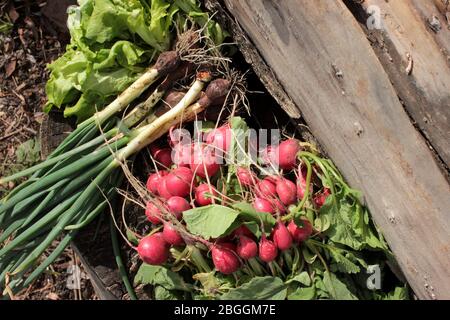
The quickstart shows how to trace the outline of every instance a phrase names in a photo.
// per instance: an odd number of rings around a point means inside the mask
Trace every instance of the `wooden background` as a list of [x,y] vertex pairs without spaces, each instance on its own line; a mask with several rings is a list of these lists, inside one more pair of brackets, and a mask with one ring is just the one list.
[[[216,1],[207,1],[209,8],[225,14],[234,37],[245,57],[271,93],[292,117],[302,116],[321,145],[337,165],[351,185],[362,190],[374,220],[381,229],[395,254],[403,272],[419,299],[450,299],[450,189],[448,171],[450,160],[450,32],[446,18],[447,8],[442,1],[403,0],[399,1],[369,0],[365,1],[293,0],[276,1],[264,0],[239,1],[235,0],[224,0],[225,11]],[[367,16],[366,11],[372,5],[378,6],[383,30],[369,30],[366,25]]]

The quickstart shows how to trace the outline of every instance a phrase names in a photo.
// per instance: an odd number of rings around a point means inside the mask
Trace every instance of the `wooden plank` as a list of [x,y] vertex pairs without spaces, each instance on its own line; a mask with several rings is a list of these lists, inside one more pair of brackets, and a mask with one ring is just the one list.
[[319,0],[315,1],[301,0],[272,1],[262,0],[242,1],[225,0],[226,7],[245,31],[286,92],[296,104],[313,133],[343,173],[351,185],[362,190],[375,221],[383,231],[404,273],[417,296],[422,299],[449,299],[450,293],[450,187],[424,140],[410,122],[387,75],[358,24],[346,7],[339,1]]
[[[407,110],[442,159],[446,166],[450,168],[450,32],[446,19],[432,1],[414,0],[400,1],[366,0],[361,5],[366,10],[371,7],[378,8],[383,28],[379,30],[374,29],[367,32],[376,39],[374,43],[375,50],[391,79]],[[412,67],[410,74],[405,71],[410,63]],[[431,24],[436,26],[435,31],[431,28]]]

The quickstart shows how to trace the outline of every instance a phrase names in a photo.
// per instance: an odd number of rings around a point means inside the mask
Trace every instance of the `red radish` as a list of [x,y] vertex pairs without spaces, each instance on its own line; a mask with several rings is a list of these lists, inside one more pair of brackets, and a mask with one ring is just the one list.
[[297,243],[305,241],[312,233],[312,226],[310,222],[308,220],[302,219],[303,226],[301,229],[293,220],[289,223],[287,228],[292,236],[293,240]]
[[239,256],[243,259],[247,260],[256,257],[258,254],[258,247],[256,242],[250,238],[243,235],[242,234],[239,238],[239,243],[238,243],[236,251]]
[[275,186],[279,180],[280,182],[280,179],[284,179],[280,176],[272,175],[273,176],[269,176],[264,179],[265,180],[266,180],[274,184]]
[[325,204],[326,200],[330,194],[330,190],[327,188],[325,188],[323,192],[315,196],[313,200],[314,200],[314,202],[318,209],[319,208],[320,208]]
[[193,148],[191,144],[183,144],[179,143],[179,144],[174,145],[172,152],[173,162],[179,167],[189,167],[190,165],[192,154],[192,148]]
[[268,239],[263,235],[259,243],[259,258],[263,261],[268,263],[276,259],[277,255],[278,255],[278,251],[277,247],[274,242]]
[[281,200],[277,199],[273,199],[271,200],[275,211],[281,214],[282,214],[286,213],[287,209],[286,205],[283,204]]
[[[297,181],[297,198],[300,200],[302,200],[304,196],[306,189],[306,176],[307,174],[305,170],[299,170],[300,173],[298,178]],[[310,195],[313,191],[313,185],[311,182],[309,189],[309,190]]]
[[274,207],[273,207],[271,202],[265,199],[261,198],[255,198],[253,205],[254,209],[259,212],[264,212],[272,214],[276,213],[275,212]]
[[209,205],[213,203],[213,198],[210,196],[217,197],[218,193],[217,189],[210,185],[205,183],[198,186],[195,191],[195,197],[196,203],[200,206],[204,206]]
[[252,186],[257,182],[257,178],[253,172],[252,172],[248,169],[242,168],[238,168],[237,171],[237,177],[239,181],[242,186]]
[[161,220],[160,219],[161,215],[162,215],[160,210],[155,204],[150,201],[148,203],[147,201],[146,207],[145,214],[148,220],[152,223],[156,225],[161,224]]
[[151,192],[156,195],[158,195],[158,186],[160,183],[160,178],[167,175],[169,173],[168,172],[164,170],[160,170],[159,172],[150,174],[146,183],[147,190]]
[[296,189],[296,185],[291,181],[287,179],[281,179],[277,182],[276,186],[276,190],[278,197],[283,204],[287,206],[296,203],[297,199]]
[[279,144],[278,149],[279,159],[278,163],[280,168],[284,170],[290,170],[294,169],[297,163],[297,155],[301,148],[298,140],[294,139],[290,139],[283,141]]
[[245,225],[241,225],[241,226],[234,230],[232,234],[235,237],[244,236],[252,238],[254,237],[254,235]]
[[220,127],[213,130],[209,133],[207,134],[206,139],[206,143],[212,145],[218,150],[222,152],[227,152],[229,148],[231,140],[231,133],[232,135],[231,129],[229,124]]
[[167,200],[172,197],[172,195],[168,190],[166,183],[167,174],[166,176],[162,176],[159,180],[159,183],[157,187],[157,191],[158,195]]
[[291,247],[293,240],[291,235],[288,229],[283,222],[277,222],[272,232],[272,237],[274,242],[279,250],[283,251],[288,249]]
[[240,262],[236,254],[233,250],[228,248],[234,247],[234,244],[225,243],[217,244],[213,245],[211,250],[212,254],[212,259],[216,269],[220,272],[224,274],[230,274],[238,270],[240,266]]
[[153,154],[152,155],[158,166],[164,168],[168,168],[173,164],[172,160],[172,156],[171,154],[172,152],[170,148],[163,148],[158,150]]
[[265,179],[257,183],[256,188],[256,193],[259,197],[268,198],[272,198],[276,196],[276,188],[275,184],[270,181],[269,178],[265,178]]
[[167,206],[170,212],[175,215],[175,217],[179,220],[181,220],[182,216],[182,212],[183,212],[192,208],[191,207],[188,201],[184,198],[176,196],[173,196],[167,200]]
[[165,222],[162,234],[164,239],[168,244],[176,246],[180,246],[184,244],[184,240],[183,239],[175,228],[172,223]]
[[185,197],[190,194],[191,187],[190,187],[193,180],[193,172],[189,168],[183,167],[178,167],[170,172],[165,178],[165,182],[166,184],[167,190],[170,194],[174,196]]
[[196,175],[202,178],[211,177],[217,173],[220,168],[220,160],[216,155],[213,148],[209,146],[203,145],[197,145],[194,149],[193,155],[191,160],[190,167]]
[[137,251],[141,259],[146,263],[152,265],[160,265],[166,262],[169,256],[169,246],[165,241],[161,232],[159,232],[141,239],[138,244]]

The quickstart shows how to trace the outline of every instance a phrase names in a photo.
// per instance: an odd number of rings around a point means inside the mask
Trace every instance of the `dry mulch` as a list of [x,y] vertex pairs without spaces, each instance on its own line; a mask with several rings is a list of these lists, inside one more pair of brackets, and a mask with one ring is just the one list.
[[[0,176],[12,173],[21,165],[16,162],[16,152],[19,146],[28,140],[39,137],[39,128],[44,116],[42,108],[46,101],[45,86],[49,74],[45,66],[63,53],[67,40],[67,35],[60,33],[42,13],[42,9],[48,4],[42,0],[25,1],[0,0],[0,46]],[[89,280],[85,276],[81,264],[70,246],[42,276],[38,279],[27,289],[17,295],[14,299],[96,299],[93,288]],[[72,285],[74,272],[82,275],[80,289],[73,289]],[[14,187],[12,183],[6,186],[0,186],[0,197]]]
[[[57,32],[48,27],[44,28],[42,26],[47,25],[39,10],[45,2],[36,2],[32,5],[26,5],[26,2],[3,1],[0,4],[1,20],[10,25],[11,29],[0,34],[0,67],[2,71],[0,75],[0,153],[1,165],[0,170],[5,174],[13,172],[15,168],[15,154],[18,146],[29,139],[37,137],[43,117],[42,108],[46,101],[45,84],[48,77],[48,72],[45,68],[46,64],[58,57],[63,52],[63,47],[57,37]],[[15,184],[11,184],[6,188],[11,189]]]

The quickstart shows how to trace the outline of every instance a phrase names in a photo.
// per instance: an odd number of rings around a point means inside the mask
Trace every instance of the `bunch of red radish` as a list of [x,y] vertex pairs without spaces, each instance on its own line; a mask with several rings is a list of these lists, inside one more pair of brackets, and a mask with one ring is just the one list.
[[[170,246],[180,246],[184,244],[184,240],[173,223],[164,218],[164,212],[170,213],[178,220],[182,220],[182,212],[197,206],[205,206],[215,203],[215,198],[219,196],[218,190],[204,180],[214,176],[220,170],[220,164],[223,160],[223,153],[228,150],[231,137],[230,129],[227,125],[214,130],[207,135],[204,143],[198,143],[182,144],[169,133],[169,144],[173,147],[161,147],[157,145],[150,146],[150,151],[159,170],[149,175],[146,185],[148,190],[154,196],[152,201],[147,202],[145,214],[150,222],[155,225],[163,224],[163,231],[143,238],[139,243],[137,250],[142,260],[149,264],[162,264],[168,259]],[[199,180],[204,182],[197,184]]]
[[[208,182],[220,171],[224,153],[230,148],[231,135],[230,126],[226,125],[207,133],[204,142],[182,144],[169,133],[169,147],[152,146],[150,150],[159,170],[148,177],[147,188],[154,196],[152,201],[147,203],[145,214],[150,222],[155,225],[163,224],[163,231],[143,238],[139,243],[138,252],[142,260],[146,263],[156,265],[165,263],[169,256],[170,246],[184,246],[185,240],[170,220],[176,219],[181,222],[183,212],[194,207],[209,205],[221,200],[221,193]],[[277,147],[271,146],[267,147],[262,154],[261,160],[263,164],[277,166],[282,170],[277,174],[260,179],[256,173],[249,168],[238,168],[236,175],[239,183],[243,189],[249,191],[253,199],[253,206],[256,211],[274,215],[278,220],[269,237],[264,235],[258,240],[252,232],[243,225],[224,238],[218,239],[210,246],[212,258],[216,270],[224,274],[229,274],[239,270],[242,260],[249,260],[257,257],[266,264],[276,259],[280,251],[284,251],[306,240],[312,234],[313,228],[308,220],[302,218],[302,226],[298,226],[294,221],[283,222],[282,218],[289,210],[289,206],[294,205],[304,198],[306,186],[306,173],[298,161],[298,154],[301,149],[298,139],[283,140]],[[313,198],[314,205],[319,208],[324,204],[329,191],[325,189]],[[295,173],[296,182],[291,181],[288,177]],[[165,213],[172,214],[171,219],[165,218]],[[308,191],[312,193],[312,183]]]

